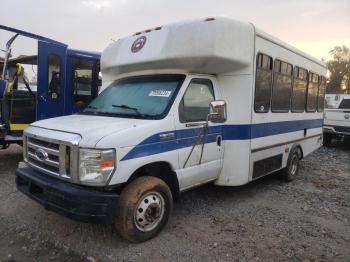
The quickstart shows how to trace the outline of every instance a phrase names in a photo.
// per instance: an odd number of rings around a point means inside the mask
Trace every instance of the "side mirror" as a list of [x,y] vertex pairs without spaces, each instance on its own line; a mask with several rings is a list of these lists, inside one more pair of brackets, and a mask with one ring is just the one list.
[[210,104],[210,113],[208,116],[208,121],[210,121],[214,123],[222,123],[226,121],[227,117],[227,111],[226,102],[222,100],[215,100],[217,101],[212,101]]

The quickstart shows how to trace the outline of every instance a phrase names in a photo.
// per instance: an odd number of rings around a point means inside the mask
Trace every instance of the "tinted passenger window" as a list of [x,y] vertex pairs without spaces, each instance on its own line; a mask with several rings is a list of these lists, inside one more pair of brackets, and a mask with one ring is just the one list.
[[291,108],[292,112],[304,112],[305,108],[306,93],[307,87],[307,70],[299,67],[295,67],[294,70],[294,74],[292,92],[292,104]]
[[189,122],[206,121],[207,116],[210,111],[210,102],[214,100],[214,95],[213,86],[211,81],[207,79],[193,79],[189,85],[182,99],[179,110],[180,120],[182,123]]
[[315,112],[316,110],[317,103],[318,85],[318,75],[313,73],[310,73],[309,76],[309,80],[307,94],[307,103],[306,110],[309,112]]
[[325,100],[325,96],[326,82],[326,78],[322,76],[320,77],[319,86],[318,95],[317,110],[318,112],[322,112],[324,110]]
[[255,84],[255,95],[254,108],[255,112],[261,113],[268,112],[270,108],[271,87],[272,81],[272,58],[266,55],[258,54],[257,59],[256,81]]
[[282,61],[277,60],[275,61],[274,72],[273,90],[272,95],[272,112],[288,112],[290,107],[291,88],[292,82],[292,65]]
[[59,56],[54,54],[49,54],[48,57],[48,84],[47,97],[52,100],[55,100],[59,98],[61,86],[61,60]]

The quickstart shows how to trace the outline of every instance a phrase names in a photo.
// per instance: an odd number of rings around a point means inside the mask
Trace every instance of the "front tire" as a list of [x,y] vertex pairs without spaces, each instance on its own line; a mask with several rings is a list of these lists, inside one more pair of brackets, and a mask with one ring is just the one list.
[[281,175],[284,180],[289,182],[294,180],[298,174],[299,172],[299,164],[301,156],[301,153],[299,148],[295,148],[290,154],[288,159],[287,166],[286,168],[282,170]]
[[123,189],[120,196],[117,217],[115,226],[121,236],[132,242],[143,242],[152,238],[158,234],[167,223],[173,207],[173,199],[170,189],[164,181],[158,178],[150,176],[144,176],[134,180]]

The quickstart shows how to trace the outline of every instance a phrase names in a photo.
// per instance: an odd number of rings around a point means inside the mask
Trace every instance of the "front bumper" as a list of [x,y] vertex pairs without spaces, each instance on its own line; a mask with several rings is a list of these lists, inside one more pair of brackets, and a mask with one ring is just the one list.
[[69,183],[41,173],[29,167],[23,167],[16,170],[16,183],[18,190],[25,194],[29,197],[42,205],[48,210],[54,211],[67,217],[76,220],[89,223],[110,224],[114,223],[117,209],[119,195],[115,193],[103,192],[95,191],[86,187],[81,186]]

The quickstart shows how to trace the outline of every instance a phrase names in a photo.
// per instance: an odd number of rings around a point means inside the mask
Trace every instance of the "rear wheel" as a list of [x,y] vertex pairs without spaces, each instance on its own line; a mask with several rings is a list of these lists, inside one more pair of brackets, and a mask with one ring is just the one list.
[[145,176],[136,179],[129,184],[122,192],[120,196],[116,224],[116,228],[120,235],[132,242],[142,242],[152,238],[158,234],[166,224],[172,210],[173,204],[173,199],[170,189],[164,181],[158,178],[150,176]]
[[281,171],[281,175],[284,180],[289,181],[293,181],[298,174],[299,170],[299,164],[301,156],[301,153],[299,148],[294,148],[294,149],[290,154],[288,160],[287,167]]
[[323,146],[328,147],[330,146],[332,138],[332,135],[328,133],[324,133],[323,136]]

